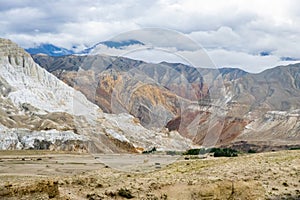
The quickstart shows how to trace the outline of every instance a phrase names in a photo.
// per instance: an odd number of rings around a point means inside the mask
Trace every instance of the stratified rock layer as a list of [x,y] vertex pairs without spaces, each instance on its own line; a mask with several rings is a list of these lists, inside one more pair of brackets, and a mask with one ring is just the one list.
[[175,150],[183,150],[191,147],[191,141],[182,137],[176,132],[170,134],[167,132],[159,132],[148,130],[142,126],[130,114],[114,115],[104,114],[98,106],[91,102],[80,92],[69,86],[44,69],[37,65],[27,53],[11,41],[4,39],[0,39],[0,102],[1,106],[0,111],[1,114],[0,119],[1,126],[0,133],[0,149],[45,149],[100,152],[137,152],[137,150],[152,148]]
[[113,57],[100,55],[86,56],[68,56],[56,58],[43,55],[33,55],[35,61],[69,85],[82,92],[91,101],[98,105],[104,112],[113,113],[121,113],[126,112],[136,116],[144,127],[161,130],[164,126],[170,130],[178,131],[183,136],[191,139],[196,143],[206,146],[221,145],[229,145],[230,143],[245,144],[245,140],[247,145],[254,144],[270,146],[287,145],[300,145],[299,122],[298,111],[300,107],[300,65],[279,66],[257,74],[251,74],[238,69],[225,68],[219,69],[194,68],[181,64],[164,62],[157,64],[153,64],[121,57]]

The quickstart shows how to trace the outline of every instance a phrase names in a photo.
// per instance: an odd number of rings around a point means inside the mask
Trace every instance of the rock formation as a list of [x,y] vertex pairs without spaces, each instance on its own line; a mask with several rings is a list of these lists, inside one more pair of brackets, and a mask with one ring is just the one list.
[[182,136],[192,139],[196,143],[208,146],[217,144],[222,145],[243,141],[251,143],[265,143],[269,146],[283,144],[300,144],[298,108],[300,108],[299,64],[287,66],[282,66],[267,70],[258,74],[251,74],[241,70],[228,68],[217,69],[195,68],[178,63],[165,63],[153,64],[121,57],[113,57],[101,55],[86,56],[78,56],[50,57],[46,55],[32,55],[35,61],[69,85],[82,92],[91,101],[98,105],[106,113],[129,113],[138,118],[142,125],[150,129],[161,129],[165,127],[172,131],[179,131]]
[[0,39],[0,102],[1,106],[0,111],[0,149],[45,149],[100,152],[137,152],[137,149],[146,149],[154,147],[159,149],[170,150],[186,149],[191,147],[191,141],[182,137],[176,132],[171,133],[167,132],[158,132],[144,128],[135,118],[128,114],[113,115],[103,113],[99,107],[89,100],[80,92],[69,86],[47,71],[35,63],[29,54],[9,40],[4,39]]

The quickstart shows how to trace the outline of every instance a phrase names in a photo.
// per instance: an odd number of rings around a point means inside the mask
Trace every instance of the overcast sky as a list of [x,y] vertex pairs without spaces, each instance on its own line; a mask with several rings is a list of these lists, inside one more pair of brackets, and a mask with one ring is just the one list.
[[224,1],[216,0],[185,0],[181,1],[155,0],[144,1],[132,0],[115,1],[111,0],[98,1],[76,0],[0,0],[0,37],[8,38],[16,42],[23,47],[29,47],[41,43],[48,43],[67,48],[74,46],[90,46],[101,41],[107,40],[123,32],[151,27],[169,29],[180,32],[200,44],[207,52],[213,62],[219,67],[238,67],[251,72],[258,72],[270,67],[288,63],[281,58],[300,59],[300,3],[296,0],[256,0],[243,1],[239,0],[232,1],[228,0]]

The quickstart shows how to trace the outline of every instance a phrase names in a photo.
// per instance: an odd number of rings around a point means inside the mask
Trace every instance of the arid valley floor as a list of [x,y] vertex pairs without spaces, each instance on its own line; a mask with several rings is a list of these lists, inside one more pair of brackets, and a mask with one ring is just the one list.
[[[215,158],[210,156],[206,158],[192,157],[177,157],[158,155],[111,155],[115,162],[109,161],[107,155],[74,154],[62,152],[36,151],[0,151],[0,199],[127,199],[236,199],[300,199],[300,150],[289,151],[283,151],[240,155],[233,158]],[[106,164],[101,163],[104,159]]]

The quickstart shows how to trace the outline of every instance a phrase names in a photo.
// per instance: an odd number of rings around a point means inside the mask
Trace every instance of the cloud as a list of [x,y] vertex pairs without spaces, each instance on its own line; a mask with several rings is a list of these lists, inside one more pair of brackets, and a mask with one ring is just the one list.
[[143,18],[140,18],[141,22],[144,26],[156,26],[165,28],[169,28],[173,29],[178,30],[184,33],[189,33],[195,31],[206,31],[215,30],[222,26],[230,26],[235,27],[246,23],[251,20],[255,17],[253,13],[249,12],[239,12],[239,1],[219,1],[215,0],[209,1],[203,1],[188,0],[186,1],[178,1],[174,3],[176,1],[161,1],[159,4],[158,2],[156,7],[148,10]]
[[140,45],[132,45],[121,49],[111,48],[104,45],[99,45],[92,54],[102,54],[116,56],[120,56],[127,57],[133,59],[147,61],[145,62],[159,63],[165,61],[173,63],[181,63],[189,65],[196,67],[208,68],[231,67],[237,67],[244,70],[252,73],[256,73],[261,72],[271,67],[282,65],[286,65],[300,62],[300,60],[282,61],[279,57],[272,55],[254,55],[243,52],[239,52],[222,49],[212,49],[207,51],[203,49],[199,49],[194,51],[184,50],[184,51],[173,48],[148,48],[144,46]]
[[[218,65],[239,65],[250,71],[257,70],[272,66],[279,61],[281,57],[300,58],[300,2],[296,0],[272,0],[256,0],[248,1],[230,0],[226,1],[212,0],[208,1],[202,0],[158,0],[152,1],[124,0],[119,1],[99,0],[92,1],[84,0],[61,0],[57,1],[35,0],[1,0],[0,5],[0,37],[10,38],[24,47],[46,42],[68,48],[74,45],[83,46],[90,46],[101,41],[107,40],[127,31],[151,27],[176,30],[189,37],[209,52]],[[150,35],[137,34],[142,41],[146,39],[156,45],[171,49],[168,42],[173,41],[173,46],[180,52],[191,57],[197,53],[197,46],[184,37],[177,38],[172,34],[165,40],[158,41],[156,34]],[[260,52],[270,52],[270,56],[260,56]],[[185,52],[189,47],[191,52]]]
[[280,63],[280,59],[276,56],[271,55],[267,56],[253,55],[242,52],[230,51],[222,49],[216,49],[208,51],[208,54],[216,66],[223,67],[237,67],[249,72],[256,73],[256,72],[260,72],[268,68],[276,66]]

